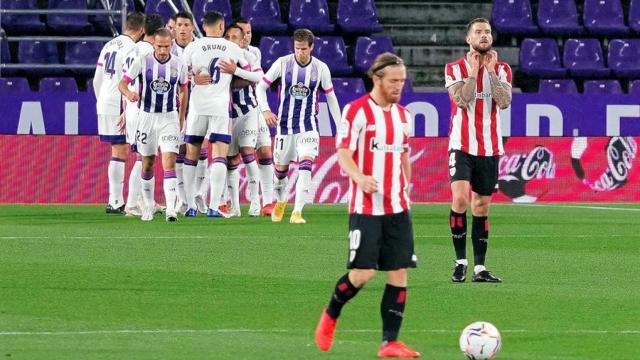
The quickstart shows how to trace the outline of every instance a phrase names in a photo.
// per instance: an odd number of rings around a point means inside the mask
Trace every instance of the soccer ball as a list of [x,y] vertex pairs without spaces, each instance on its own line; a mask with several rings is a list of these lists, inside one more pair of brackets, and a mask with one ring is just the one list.
[[501,337],[497,328],[489,322],[482,321],[478,321],[467,326],[462,332],[459,342],[460,348],[467,359],[474,360],[484,360],[493,359],[499,352],[501,348]]

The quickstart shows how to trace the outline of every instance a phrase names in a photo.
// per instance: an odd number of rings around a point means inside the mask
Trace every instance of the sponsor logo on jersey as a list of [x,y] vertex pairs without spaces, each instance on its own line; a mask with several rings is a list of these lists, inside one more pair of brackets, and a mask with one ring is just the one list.
[[171,84],[168,82],[163,78],[159,78],[151,82],[151,90],[159,94],[164,94],[169,92],[171,88]]
[[311,94],[311,90],[303,83],[299,83],[290,87],[289,92],[290,96],[297,100],[302,100],[306,98]]
[[370,151],[391,152],[403,152],[405,147],[401,144],[386,144],[375,138],[371,138],[370,145]]

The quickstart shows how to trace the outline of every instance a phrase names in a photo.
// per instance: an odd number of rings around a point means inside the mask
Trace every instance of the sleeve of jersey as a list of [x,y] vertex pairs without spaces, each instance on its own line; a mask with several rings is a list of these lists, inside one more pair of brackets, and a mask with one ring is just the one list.
[[332,80],[329,68],[325,65],[324,68],[323,73],[321,81],[322,89],[324,90],[325,94],[329,94],[333,92],[334,91],[334,87],[332,83]]
[[270,109],[267,98],[266,92],[273,82],[280,77],[281,69],[281,60],[279,59],[273,63],[271,67],[268,71],[258,83],[256,87],[256,97],[261,111],[270,111]]
[[180,85],[180,87],[185,88],[188,86],[188,72],[186,63],[182,65],[179,81]]
[[512,81],[512,74],[511,69],[509,65],[505,63],[501,63],[503,64],[498,65],[498,69],[497,74],[500,81],[505,84],[511,87]]
[[140,75],[141,71],[141,62],[140,58],[135,58],[132,62],[130,66],[127,70],[127,72],[123,71],[123,75],[122,80],[127,80],[125,81],[130,82],[138,76]]
[[404,147],[405,151],[409,151],[410,147],[409,140],[411,135],[414,122],[412,113],[405,109],[404,112],[405,112],[406,126],[404,126],[403,149]]
[[336,138],[336,149],[348,149],[352,151],[356,151],[359,138],[364,125],[361,117],[357,116],[359,112],[350,104],[343,109],[343,116],[340,122]]
[[450,63],[445,66],[445,88],[448,88],[456,83],[464,81],[464,79],[462,79],[462,76],[459,67],[460,66]]

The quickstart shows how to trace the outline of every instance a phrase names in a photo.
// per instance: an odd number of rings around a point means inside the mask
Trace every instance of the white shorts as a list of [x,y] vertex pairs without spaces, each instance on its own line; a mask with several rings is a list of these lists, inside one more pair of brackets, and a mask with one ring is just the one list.
[[256,111],[258,114],[258,134],[256,142],[256,148],[259,148],[265,146],[271,147],[271,135],[270,130],[263,115],[261,111]]
[[136,104],[127,103],[127,106],[125,111],[126,125],[126,139],[129,144],[135,145],[136,133],[138,126],[138,117],[139,109]]
[[308,131],[303,133],[284,135],[276,135],[274,147],[274,156],[275,164],[280,165],[287,165],[292,161],[297,161],[301,158],[308,157],[315,159],[318,155],[319,151],[319,133],[316,131]]
[[179,118],[177,112],[161,113],[148,113],[141,110],[138,116],[138,129],[136,133],[136,144],[138,152],[143,156],[151,156],[156,155],[158,146],[162,153],[171,152],[178,154],[180,133],[179,126]]
[[242,115],[237,118],[232,119],[232,139],[227,156],[232,156],[237,155],[240,147],[246,147],[255,148],[258,134],[258,111],[254,108],[246,114]]
[[123,144],[127,143],[126,132],[120,132],[118,128],[118,115],[112,115],[98,114],[98,131],[101,141],[108,142],[115,144]]
[[215,115],[197,115],[194,111],[190,111],[187,115],[184,140],[188,143],[196,143],[201,144],[204,138],[208,136],[210,142],[224,142],[228,144],[231,142],[230,120],[228,114],[227,116]]

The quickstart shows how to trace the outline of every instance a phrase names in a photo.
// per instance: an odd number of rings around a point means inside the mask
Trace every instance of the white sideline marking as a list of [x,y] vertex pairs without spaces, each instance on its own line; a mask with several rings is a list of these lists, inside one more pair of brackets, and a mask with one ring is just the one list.
[[625,211],[640,212],[640,209],[636,208],[609,207],[604,206],[582,205],[574,205],[552,204],[508,204],[496,203],[491,206],[500,205],[525,206],[534,207],[545,207],[568,208],[590,209],[594,210],[617,211]]
[[[310,329],[247,329],[241,328],[233,329],[136,329],[102,330],[70,331],[1,331],[0,336],[64,336],[87,335],[107,335],[130,334],[197,334],[220,333],[308,333]],[[523,329],[508,329],[499,331],[502,333],[521,333],[564,334],[593,334],[634,335],[640,334],[640,330],[589,330],[585,329],[569,330],[554,330],[550,331],[546,330],[535,331]],[[461,330],[443,329],[435,329],[413,330],[409,329],[402,332],[419,333],[459,333]],[[381,331],[378,329],[348,329],[338,331],[345,333],[375,333]]]

